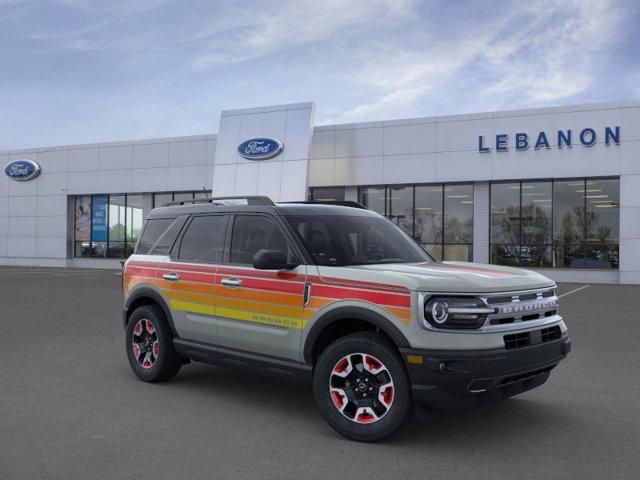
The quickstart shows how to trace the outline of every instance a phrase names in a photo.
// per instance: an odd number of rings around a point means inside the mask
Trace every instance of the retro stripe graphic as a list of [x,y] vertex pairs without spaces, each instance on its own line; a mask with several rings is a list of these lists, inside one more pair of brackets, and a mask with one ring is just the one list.
[[[407,325],[411,319],[410,303],[411,299],[409,290],[402,286],[310,276],[284,272],[257,271],[249,268],[228,267],[224,266],[217,267],[188,264],[133,261],[127,264],[124,274],[125,292],[129,292],[137,283],[151,283],[161,289],[173,309],[189,312],[222,317],[238,320],[300,329],[304,327],[317,311],[339,300],[361,300],[379,305]],[[235,276],[243,281],[242,288],[230,288],[221,284],[221,278]],[[311,282],[311,298],[307,307],[303,307],[305,280]],[[171,272],[180,274],[180,282],[171,282],[163,279],[162,275]]]

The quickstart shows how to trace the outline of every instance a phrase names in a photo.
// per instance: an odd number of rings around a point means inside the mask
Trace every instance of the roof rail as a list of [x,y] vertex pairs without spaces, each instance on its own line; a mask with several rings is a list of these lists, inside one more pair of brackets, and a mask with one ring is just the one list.
[[361,209],[369,209],[360,203],[355,201],[337,200],[313,200],[311,201],[287,202],[280,202],[278,203],[314,204],[319,204],[332,205],[343,206]]
[[230,200],[245,200],[247,205],[256,205],[275,206],[274,202],[267,196],[229,196],[225,197],[210,197],[191,199],[168,202],[162,206],[176,206],[190,204],[209,203],[219,205],[224,205],[223,201]]

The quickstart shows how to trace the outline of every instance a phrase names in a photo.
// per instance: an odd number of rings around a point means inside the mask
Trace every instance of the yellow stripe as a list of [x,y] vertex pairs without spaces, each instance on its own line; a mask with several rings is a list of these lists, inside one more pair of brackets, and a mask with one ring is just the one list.
[[216,310],[216,314],[220,317],[231,318],[231,319],[248,321],[257,323],[300,329],[304,327],[304,322],[298,318],[294,318],[264,314],[236,309],[230,308],[222,308],[218,307]]
[[185,311],[209,315],[214,315],[214,309],[212,305],[208,305],[197,303],[182,301],[175,300],[171,300],[170,303],[171,307],[177,310]]
[[247,310],[273,316],[293,318],[300,318],[302,311],[301,307],[292,307],[281,305],[277,305],[264,302],[259,302],[247,300],[241,300],[220,296],[216,296],[216,308],[226,308]]

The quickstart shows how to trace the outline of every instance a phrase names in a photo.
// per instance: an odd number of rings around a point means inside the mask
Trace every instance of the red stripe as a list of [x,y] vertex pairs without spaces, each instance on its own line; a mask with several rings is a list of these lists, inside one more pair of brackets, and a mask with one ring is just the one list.
[[168,273],[178,273],[181,281],[186,281],[200,283],[205,283],[212,284],[214,280],[215,275],[213,273],[197,272],[192,272],[184,271],[176,269],[159,269],[158,277],[161,278],[163,274]]
[[135,260],[137,261],[130,261],[126,263],[126,267],[133,266],[146,267],[150,267],[157,268],[160,262],[153,262],[141,261]]
[[[286,293],[303,294],[304,290],[304,283],[297,283],[279,282],[262,279],[252,278],[242,278],[243,285],[242,283],[243,288],[248,288],[268,291]],[[217,276],[216,280],[216,284],[220,285],[220,282],[224,276]]]
[[371,290],[392,291],[402,293],[409,294],[409,289],[403,286],[398,285],[375,283],[376,282],[355,281],[347,279],[315,276],[308,276],[309,281],[328,284],[332,284],[355,288],[359,288]]
[[277,271],[279,272],[250,269],[245,269],[222,266],[220,266],[217,273],[221,275],[244,276],[255,277],[259,278],[298,281],[304,282],[305,278],[305,275]]
[[134,266],[132,267],[128,265],[124,272],[125,276],[138,276],[155,278],[156,273],[156,269],[145,268]]
[[159,265],[159,268],[165,269],[173,271],[190,271],[208,273],[215,273],[217,269],[217,266],[180,263],[174,262],[176,263],[163,263]]
[[340,299],[356,299],[363,300],[382,305],[404,307],[410,307],[410,296],[406,295],[401,295],[389,293],[375,292],[337,287],[326,285],[314,284],[312,288],[312,296]]

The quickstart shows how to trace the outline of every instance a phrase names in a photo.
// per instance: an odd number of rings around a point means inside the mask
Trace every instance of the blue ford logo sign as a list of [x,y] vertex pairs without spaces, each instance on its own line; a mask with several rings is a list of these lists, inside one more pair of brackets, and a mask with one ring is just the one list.
[[241,143],[237,148],[238,153],[243,157],[250,160],[264,160],[277,156],[283,149],[283,144],[278,140],[270,138],[252,138]]
[[13,180],[20,181],[27,181],[37,177],[41,170],[39,164],[31,160],[25,159],[13,161],[6,165],[4,171],[7,176]]

